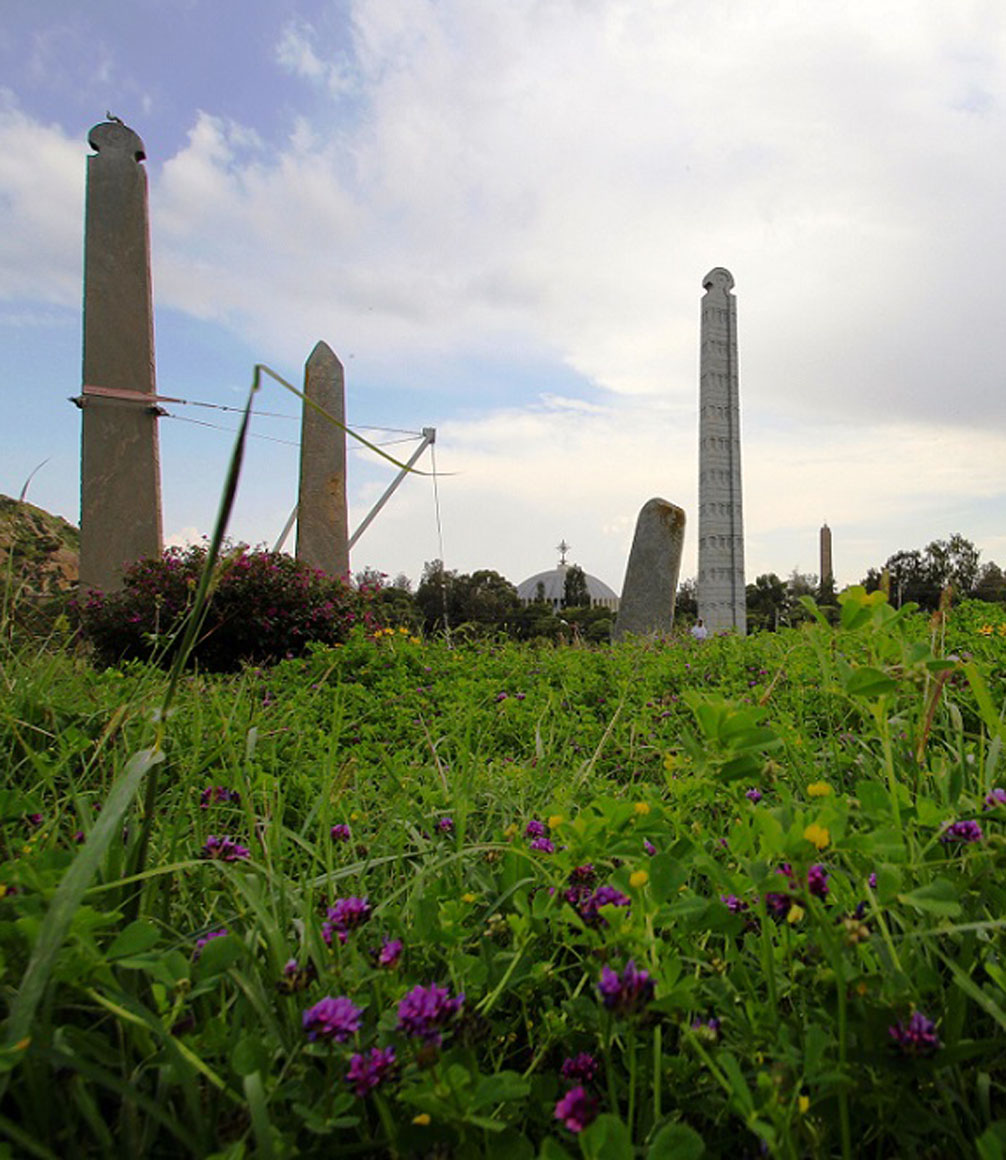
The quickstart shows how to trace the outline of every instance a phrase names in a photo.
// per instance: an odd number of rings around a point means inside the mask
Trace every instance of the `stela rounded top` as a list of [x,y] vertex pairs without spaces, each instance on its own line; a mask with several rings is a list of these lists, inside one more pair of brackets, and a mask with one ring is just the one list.
[[117,118],[94,125],[88,133],[88,143],[95,152],[108,155],[119,154],[126,155],[137,161],[145,160],[145,146],[139,135]]
[[702,282],[703,288],[707,291],[717,290],[725,294],[733,289],[735,284],[734,279],[730,271],[723,267],[714,267],[705,277]]

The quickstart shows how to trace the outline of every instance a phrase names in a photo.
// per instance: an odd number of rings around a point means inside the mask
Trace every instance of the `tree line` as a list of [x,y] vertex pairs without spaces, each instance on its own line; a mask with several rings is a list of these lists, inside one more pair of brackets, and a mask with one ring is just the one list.
[[[543,584],[536,598],[526,605],[517,594],[517,587],[495,570],[481,569],[468,574],[446,569],[441,559],[427,562],[415,592],[408,577],[401,574],[393,580],[370,569],[356,575],[357,585],[372,587],[386,622],[428,634],[450,631],[463,635],[504,634],[520,641],[533,639],[607,641],[615,615],[609,608],[592,607],[585,574],[577,564],[567,568],[563,597],[557,610],[545,597]],[[955,599],[974,598],[991,602],[1006,602],[1006,576],[994,562],[980,564],[980,551],[959,532],[944,540],[934,540],[923,549],[899,550],[878,567],[871,567],[861,582],[868,592],[884,587],[894,607],[913,601],[925,610],[935,610],[948,587]],[[810,616],[800,599],[809,595],[825,612],[838,606],[834,580],[795,570],[784,580],[775,573],[764,573],[746,586],[748,631],[770,631],[797,625]],[[676,621],[688,627],[698,615],[695,578],[681,582],[676,599]]]

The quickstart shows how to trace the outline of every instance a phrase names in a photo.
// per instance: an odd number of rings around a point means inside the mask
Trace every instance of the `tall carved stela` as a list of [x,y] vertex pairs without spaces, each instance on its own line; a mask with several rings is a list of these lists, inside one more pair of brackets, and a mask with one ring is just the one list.
[[743,635],[746,631],[746,617],[740,435],[739,386],[734,279],[728,270],[717,266],[703,278],[704,295],[701,301],[700,356],[699,490],[698,614],[711,632],[733,631]]
[[93,126],[87,138],[95,153],[87,158],[84,267],[83,350],[80,587],[114,590],[121,586],[123,568],[141,557],[160,554],[162,541],[160,476],[156,406],[147,186],[144,143],[132,129],[116,119]]

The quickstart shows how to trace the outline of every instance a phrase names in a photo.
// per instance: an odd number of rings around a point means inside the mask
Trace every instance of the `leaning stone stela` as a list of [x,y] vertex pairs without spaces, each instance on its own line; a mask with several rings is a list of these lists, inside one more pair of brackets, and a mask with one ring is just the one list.
[[644,505],[639,514],[627,566],[619,608],[612,634],[613,640],[621,640],[626,634],[649,635],[668,633],[673,625],[675,601],[685,532],[685,513],[683,509],[663,499],[653,498]]

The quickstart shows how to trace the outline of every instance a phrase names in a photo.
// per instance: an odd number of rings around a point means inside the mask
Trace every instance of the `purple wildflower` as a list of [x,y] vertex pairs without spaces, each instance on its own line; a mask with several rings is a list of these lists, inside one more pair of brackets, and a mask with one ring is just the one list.
[[283,967],[282,978],[277,984],[277,989],[283,994],[289,995],[307,988],[317,979],[317,970],[312,961],[308,961],[303,968],[295,958],[290,958]]
[[809,893],[821,899],[826,899],[830,891],[827,882],[829,875],[822,864],[814,864],[808,869],[807,882]]
[[963,820],[952,823],[946,827],[940,837],[940,841],[945,844],[955,843],[962,844],[968,844],[978,842],[983,839],[983,833],[978,823],[973,820]]
[[241,799],[238,791],[221,786],[207,786],[200,793],[200,808],[206,809],[212,804],[223,804],[228,803],[239,804]]
[[334,841],[342,843],[350,841],[351,835],[351,831],[349,825],[344,823],[337,823],[330,828],[330,838]]
[[229,837],[224,837],[210,834],[198,856],[204,859],[213,859],[232,862],[250,859],[250,850]]
[[388,968],[393,968],[398,965],[403,949],[402,941],[398,939],[386,939],[383,943],[382,947],[378,955],[377,962],[378,966]]
[[322,924],[322,934],[327,944],[331,945],[333,932],[337,932],[340,943],[345,943],[349,932],[367,922],[371,916],[371,905],[366,897],[351,896],[343,899],[337,899],[332,907],[327,909],[327,921]]
[[873,889],[877,889],[877,877],[876,872],[871,872],[868,878],[868,885]]
[[618,1014],[631,1015],[639,1012],[654,997],[654,983],[648,972],[637,970],[634,961],[630,959],[620,975],[605,964],[598,988],[605,1006]]
[[591,886],[596,880],[596,871],[592,863],[586,863],[579,866],[574,867],[570,872],[568,880],[572,886]]
[[731,913],[736,914],[746,911],[749,907],[748,903],[737,896],[733,894],[720,895],[720,899]]
[[345,996],[325,997],[312,1007],[303,1012],[302,1023],[309,1040],[323,1039],[344,1042],[358,1031],[362,1012]]
[[562,1122],[567,1129],[576,1135],[596,1119],[598,1108],[597,1101],[580,1085],[569,1090],[555,1105],[555,1117]]
[[204,948],[210,940],[228,935],[228,929],[225,927],[218,930],[209,932],[204,936],[196,940],[192,954],[192,962],[197,961],[200,957]]
[[607,905],[628,907],[632,901],[629,897],[614,887],[603,885],[592,893],[588,893],[586,887],[570,887],[564,894],[565,899],[575,908],[585,924],[594,927],[604,927],[608,925],[607,921],[600,913],[600,908]]
[[453,832],[454,828],[454,820],[449,816],[444,816],[439,819],[436,824],[436,829],[439,834],[448,834]]
[[374,1047],[366,1054],[358,1053],[352,1054],[346,1080],[358,1098],[363,1098],[372,1090],[378,1087],[393,1074],[397,1063],[394,1047],[381,1048]]
[[758,789],[754,787],[745,792],[745,797],[753,803],[756,804],[762,800],[763,794]]
[[995,787],[984,797],[984,809],[992,809],[1006,804],[1006,789]]
[[645,853],[651,857],[657,853],[657,847],[648,839],[643,839],[643,846]]
[[41,826],[44,820],[44,815],[41,813],[33,813],[26,816],[27,823],[33,827],[37,827]]
[[580,1081],[584,1083],[591,1083],[597,1076],[599,1069],[598,1063],[594,1056],[586,1052],[581,1052],[573,1057],[567,1057],[564,1061],[561,1068],[561,1074],[564,1079],[574,1081]]
[[900,1050],[903,1055],[914,1057],[927,1056],[933,1054],[940,1048],[941,1044],[936,1031],[934,1022],[919,1012],[914,1012],[905,1024],[899,1020],[896,1024],[889,1026],[888,1031],[892,1041]]
[[397,1028],[407,1034],[435,1044],[440,1044],[443,1029],[455,1016],[463,1005],[465,997],[463,992],[451,999],[448,989],[433,983],[426,987],[418,985],[405,995],[399,1003]]
[[777,892],[767,892],[764,897],[767,911],[773,919],[780,923],[788,915],[792,905],[792,899],[788,894]]
[[537,838],[545,836],[546,830],[544,823],[539,820],[533,819],[527,823],[525,830],[525,837],[530,838]]
[[550,854],[555,852],[555,847],[551,840],[545,837],[537,837],[530,842],[530,849]]

